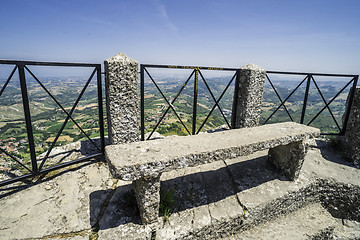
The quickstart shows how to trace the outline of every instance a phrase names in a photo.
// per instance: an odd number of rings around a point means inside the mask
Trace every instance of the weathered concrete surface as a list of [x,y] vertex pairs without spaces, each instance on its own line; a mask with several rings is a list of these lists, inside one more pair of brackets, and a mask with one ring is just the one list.
[[[99,163],[86,166],[76,171],[71,171],[52,179],[33,186],[0,199],[0,239],[18,239],[37,238],[62,234],[78,232],[87,235],[90,233],[91,228],[96,222],[101,209],[101,206],[109,195],[113,182],[105,163]],[[103,190],[102,194],[93,194],[93,191]]]
[[260,239],[264,240],[285,239],[297,240],[304,239],[309,239],[310,236],[317,235],[320,229],[325,229],[329,227],[333,227],[337,223],[327,210],[322,207],[320,203],[315,203],[307,205],[303,208],[297,210],[281,218],[274,219],[274,221],[265,222],[249,230],[229,237],[223,238],[223,240],[235,240],[240,239],[247,240]]
[[[259,125],[264,86],[265,84],[266,71],[260,67],[254,64],[248,64],[248,65],[241,67],[239,71],[239,75],[237,81],[239,91],[238,92],[238,96],[234,95],[233,107],[233,111],[232,115],[234,119],[232,119],[233,127],[234,128],[253,127]],[[235,108],[235,104],[237,101],[237,108]]]
[[107,106],[107,118],[110,143],[115,144],[131,142],[139,140],[139,105],[138,70],[138,62],[126,56],[125,54],[120,53],[104,61],[106,76],[105,81]]
[[224,240],[251,240],[256,239],[269,240],[280,239],[278,240],[287,239],[295,240],[308,239],[358,239],[360,236],[360,223],[356,221],[335,218],[319,203],[310,203],[308,205],[280,218],[277,218],[272,221],[262,223],[246,231],[227,237],[221,239]]
[[[51,239],[84,239],[91,234],[91,226],[95,226],[95,231],[98,235],[98,239],[149,239],[156,234],[157,239],[218,239],[240,232],[246,235],[256,232],[253,239],[261,239],[261,232],[267,231],[253,228],[271,221],[281,222],[289,214],[296,212],[309,204],[319,203],[333,214],[339,214],[347,211],[348,202],[359,203],[356,197],[360,195],[356,190],[360,185],[360,170],[345,161],[336,152],[319,142],[311,144],[298,178],[294,181],[287,181],[285,177],[267,161],[267,150],[250,155],[164,173],[161,178],[161,190],[174,190],[175,203],[172,214],[166,223],[163,216],[156,225],[141,225],[138,211],[135,206],[135,198],[131,196],[132,184],[127,181],[117,181],[111,178],[105,164],[87,166],[73,172],[69,172],[39,184],[0,199],[0,239],[38,239],[45,236]],[[359,221],[345,218],[344,225],[336,225],[332,232],[333,236],[359,236]],[[297,219],[297,224],[303,226],[303,233],[310,232],[313,227],[306,224],[314,211],[304,211],[302,217]],[[335,193],[350,197],[344,200],[344,206],[336,212],[335,206],[331,206],[332,198],[338,198]],[[342,224],[342,219],[332,217],[336,222]],[[327,206],[326,199],[320,199],[321,194],[329,199]],[[330,216],[321,210],[321,216]],[[315,217],[314,221],[321,223]]]
[[[88,140],[75,142],[61,146],[55,147],[52,150],[44,164],[43,168],[51,167],[57,164],[82,158],[90,156],[101,152],[101,145],[100,138],[92,138],[92,142]],[[13,177],[9,173],[4,171],[5,172],[0,172],[0,182],[7,179],[11,179]],[[40,164],[45,156],[47,152],[38,155],[37,158],[38,164]],[[17,175],[22,175],[23,173],[19,170],[21,169],[11,170],[11,173]],[[105,144],[109,144],[109,139],[105,136]],[[95,147],[97,145],[98,149]]]
[[250,154],[254,152],[304,140],[313,137],[317,136],[321,133],[318,129],[291,122],[286,123],[271,124],[253,128],[239,129],[215,133],[181,137],[177,136],[157,140],[141,142],[134,142],[129,144],[111,145],[106,147],[106,158],[113,176],[120,179],[130,181],[151,176],[156,176],[163,172],[181,168],[195,166],[206,163],[233,158]]

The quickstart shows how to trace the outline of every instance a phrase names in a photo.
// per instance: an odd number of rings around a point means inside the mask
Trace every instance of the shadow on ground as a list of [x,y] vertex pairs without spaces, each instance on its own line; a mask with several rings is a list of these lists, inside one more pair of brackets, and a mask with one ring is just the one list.
[[[204,171],[181,176],[176,176],[172,179],[166,180],[161,182],[161,189],[164,191],[174,191],[174,197],[175,203],[173,209],[173,214],[182,211],[222,200],[237,193],[276,179],[283,181],[286,180],[271,164],[267,162],[267,155],[249,160],[228,164],[227,167],[222,166],[213,170],[205,171],[202,169],[198,171]],[[135,199],[131,197],[132,185],[128,185],[120,186],[115,189],[111,198],[107,205],[103,215],[98,219],[99,206],[98,201],[101,195],[106,194],[107,190],[95,191],[90,194],[90,221],[93,226],[97,226],[102,230],[117,227],[124,224],[131,223],[140,224],[140,219],[134,203]],[[174,175],[179,174],[175,171]]]
[[[54,179],[59,176],[71,171],[76,171],[84,167],[97,162],[99,160],[95,161],[80,163],[62,169],[56,170],[53,171],[48,173],[39,175],[34,177],[17,182],[0,188],[0,199],[14,194],[29,188],[36,185],[47,182]],[[14,177],[18,177],[16,176],[11,176]]]
[[[347,166],[357,168],[356,166],[348,161],[344,161],[344,159],[346,159],[345,155],[341,149],[335,149],[329,145],[326,141],[322,140],[316,140],[317,148],[320,149],[320,152],[323,158],[331,162]],[[339,148],[342,146],[338,146]]]
[[[71,171],[75,171],[80,169],[90,164],[100,161],[105,161],[104,157],[98,157],[95,159],[91,159],[66,167],[46,173],[42,174],[10,184],[0,188],[0,199],[13,194],[29,188],[30,187],[53,179],[67,172]],[[69,148],[68,150],[63,150],[59,153],[51,154],[47,160],[52,162],[51,166],[55,166],[62,163],[65,163],[70,160],[68,158],[73,154],[79,152],[82,157],[88,157],[101,152],[100,148],[101,144],[100,138],[94,138],[96,139],[81,141],[78,149],[74,144],[71,148],[71,144],[67,145]],[[11,172],[4,173],[11,178],[21,177],[20,176]],[[109,145],[109,141],[107,137],[105,137],[105,145]]]

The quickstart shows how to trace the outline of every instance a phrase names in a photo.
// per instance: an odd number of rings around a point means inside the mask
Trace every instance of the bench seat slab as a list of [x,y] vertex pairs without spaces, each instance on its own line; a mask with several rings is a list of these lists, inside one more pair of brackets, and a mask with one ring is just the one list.
[[190,136],[174,136],[163,139],[107,146],[105,153],[109,168],[113,176],[122,180],[133,181],[145,177],[156,176],[164,172],[187,167],[192,167],[216,161],[230,159],[241,156],[248,155],[255,152],[297,142],[320,135],[319,129],[292,122],[270,124],[256,127],[237,129],[209,134],[202,134]]

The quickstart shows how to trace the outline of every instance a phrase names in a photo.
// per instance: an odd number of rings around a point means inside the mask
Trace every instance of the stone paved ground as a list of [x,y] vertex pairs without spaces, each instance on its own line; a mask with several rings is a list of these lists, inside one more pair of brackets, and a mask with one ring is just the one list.
[[[318,140],[318,147],[313,144],[307,156],[298,180],[291,182],[287,180],[266,162],[266,152],[261,152],[245,157],[212,163],[198,167],[184,169],[167,173],[162,176],[162,188],[164,192],[173,191],[174,202],[173,211],[169,218],[161,217],[158,224],[142,227],[134,204],[130,183],[112,179],[106,165],[102,163],[89,164],[73,171],[65,172],[19,191],[0,189],[0,239],[125,239],[150,239],[156,235],[156,239],[218,239],[222,238],[235,239],[260,239],[270,235],[274,239],[285,239],[279,237],[295,234],[293,224],[287,224],[292,221],[304,228],[292,239],[304,239],[304,233],[315,233],[329,226],[336,232],[348,232],[359,238],[359,225],[357,221],[344,220],[332,217],[320,204],[313,199],[311,192],[320,179],[328,179],[351,186],[360,186],[360,170],[346,163],[339,155]],[[315,224],[306,225],[310,218]],[[286,209],[290,209],[289,214],[284,215]],[[348,225],[353,227],[350,233]],[[316,222],[319,227],[314,228]]]
[[333,235],[334,239],[355,239],[360,236],[360,225],[357,221],[346,220],[342,221],[341,219],[334,218],[331,214],[318,203],[310,204],[298,210],[283,217],[275,219],[274,221],[263,223],[245,232],[224,238],[221,240],[247,240],[260,239],[264,240],[283,239],[308,239],[315,235],[319,234],[319,231],[333,228]]

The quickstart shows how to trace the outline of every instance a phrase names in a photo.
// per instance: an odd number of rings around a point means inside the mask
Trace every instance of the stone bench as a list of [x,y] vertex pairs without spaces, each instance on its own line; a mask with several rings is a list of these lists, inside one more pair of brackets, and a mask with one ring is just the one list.
[[163,139],[125,144],[107,146],[105,153],[108,164],[113,177],[128,181],[133,181],[133,185],[140,213],[141,219],[144,224],[152,223],[157,221],[159,212],[160,192],[160,177],[163,172],[179,169],[187,167],[192,167],[212,162],[244,156],[262,150],[269,149],[268,160],[271,162],[291,180],[296,179],[302,166],[306,152],[306,148],[304,140],[320,135],[319,129],[291,122],[272,124],[249,128],[244,128],[231,130],[209,134],[202,134],[190,136],[174,136]]

